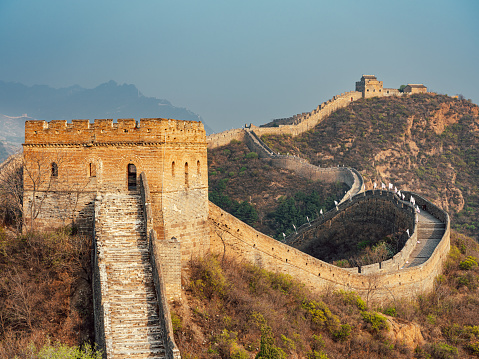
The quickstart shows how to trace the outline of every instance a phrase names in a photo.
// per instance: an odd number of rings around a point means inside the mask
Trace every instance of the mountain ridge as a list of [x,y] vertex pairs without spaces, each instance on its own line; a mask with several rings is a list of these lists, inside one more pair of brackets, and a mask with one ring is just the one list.
[[[27,86],[20,83],[0,81],[0,161],[21,148],[24,136],[24,122],[28,119],[59,120],[110,118],[116,119],[121,118],[170,118],[205,122],[200,116],[186,108],[173,106],[168,100],[144,96],[134,84],[119,84],[113,80],[103,83],[92,89],[87,89],[77,85],[61,88],[53,88],[47,85],[39,85]],[[214,131],[205,124],[204,124],[207,134]]]
[[394,184],[398,189],[410,190],[424,195],[449,213],[456,229],[479,240],[479,191],[477,185],[479,179],[479,107],[471,102],[442,95],[425,94],[406,97],[398,97],[361,99],[352,103],[347,107],[337,110],[312,129],[296,137],[286,136],[262,136],[263,141],[276,152],[293,154],[309,160],[312,164],[327,167],[342,165],[356,168],[364,177],[367,187],[372,188],[375,181],[381,187],[381,182]]

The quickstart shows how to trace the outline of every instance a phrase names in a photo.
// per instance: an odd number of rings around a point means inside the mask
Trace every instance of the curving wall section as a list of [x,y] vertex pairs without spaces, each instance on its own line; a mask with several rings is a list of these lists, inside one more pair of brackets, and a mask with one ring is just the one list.
[[[367,273],[358,273],[358,269],[343,269],[317,259],[297,249],[280,242],[257,231],[229,214],[210,202],[209,209],[209,218],[211,229],[211,250],[221,255],[230,255],[240,260],[246,260],[266,269],[289,274],[305,283],[312,290],[324,290],[328,288],[351,290],[357,291],[360,295],[369,300],[375,301],[410,297],[420,293],[432,290],[435,278],[441,273],[443,263],[448,253],[450,245],[450,227],[448,214],[423,198],[432,214],[444,222],[446,229],[441,240],[428,260],[419,266],[403,269],[395,269],[402,259],[398,257],[394,259],[395,263],[368,268]],[[339,212],[353,204],[359,202],[359,197],[368,197],[368,193],[355,196],[350,204],[347,202],[342,205]],[[412,247],[414,240],[413,235],[410,242]],[[405,246],[406,251],[411,249]]]

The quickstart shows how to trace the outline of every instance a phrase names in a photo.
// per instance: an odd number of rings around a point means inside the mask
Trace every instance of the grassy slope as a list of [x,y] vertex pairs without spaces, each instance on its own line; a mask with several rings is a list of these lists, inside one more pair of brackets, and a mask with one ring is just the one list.
[[[208,258],[192,263],[183,302],[175,304],[173,318],[176,341],[184,358],[253,358],[269,342],[269,349],[280,348],[284,353],[284,358],[426,358],[473,357],[474,347],[479,354],[479,312],[478,287],[479,270],[476,264],[468,269],[460,269],[468,256],[479,257],[479,246],[473,239],[454,232],[452,237],[452,250],[447,262],[444,276],[439,276],[435,292],[408,301],[400,300],[384,303],[380,307],[360,301],[354,293],[327,292],[319,294],[309,292],[298,282],[286,275],[271,273],[243,263],[236,263],[233,259]],[[387,328],[383,326],[381,318],[373,314],[372,321],[364,320],[365,312],[376,312],[389,314]],[[282,356],[264,356],[268,358],[278,358]],[[404,336],[400,337],[399,330],[403,331]]]
[[479,108],[471,103],[440,95],[416,95],[409,97],[373,98],[352,103],[347,108],[339,110],[330,116],[310,131],[295,138],[288,136],[264,136],[263,140],[276,151],[300,155],[323,167],[341,164],[357,168],[364,176],[369,187],[374,182],[394,183],[398,188],[410,190],[423,194],[450,213],[454,228],[479,239]]

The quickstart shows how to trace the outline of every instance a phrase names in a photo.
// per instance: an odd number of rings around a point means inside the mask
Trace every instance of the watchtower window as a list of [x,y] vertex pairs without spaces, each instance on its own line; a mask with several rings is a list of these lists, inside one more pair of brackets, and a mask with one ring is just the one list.
[[200,162],[198,159],[197,164],[197,174],[199,177],[200,173]]
[[189,186],[188,171],[188,164],[186,161],[185,166],[185,188],[188,188]]
[[56,163],[52,163],[51,168],[51,176],[54,177],[58,177],[58,165]]
[[137,175],[136,166],[133,164],[128,164],[128,190],[136,190],[137,184]]
[[89,176],[92,177],[96,177],[96,165],[93,163],[89,163]]
[[172,177],[175,177],[175,163],[173,160],[172,165]]

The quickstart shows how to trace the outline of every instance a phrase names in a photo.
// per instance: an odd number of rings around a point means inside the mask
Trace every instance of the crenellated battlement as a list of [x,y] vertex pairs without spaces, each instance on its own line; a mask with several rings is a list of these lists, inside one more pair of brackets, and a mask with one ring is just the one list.
[[195,121],[183,121],[158,118],[148,118],[138,121],[131,119],[118,119],[115,124],[112,119],[95,119],[93,123],[88,120],[72,120],[71,124],[64,120],[53,120],[49,122],[41,120],[25,121],[25,145],[57,144],[62,145],[125,143],[139,143],[190,142],[205,143],[205,131],[202,123]]

